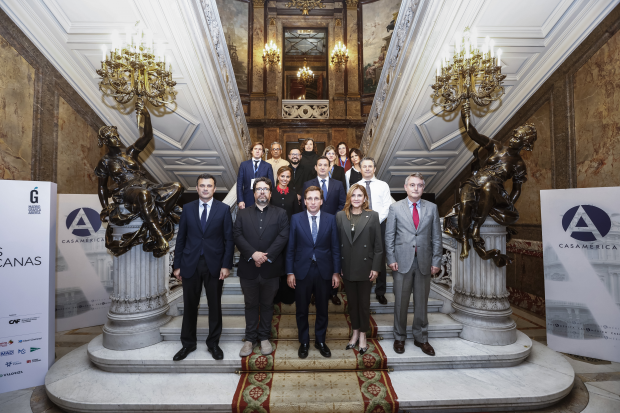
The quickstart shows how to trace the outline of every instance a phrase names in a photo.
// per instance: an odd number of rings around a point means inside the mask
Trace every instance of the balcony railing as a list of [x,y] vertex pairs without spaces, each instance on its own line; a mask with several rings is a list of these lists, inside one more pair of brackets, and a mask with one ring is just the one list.
[[282,100],[282,119],[329,119],[329,100]]

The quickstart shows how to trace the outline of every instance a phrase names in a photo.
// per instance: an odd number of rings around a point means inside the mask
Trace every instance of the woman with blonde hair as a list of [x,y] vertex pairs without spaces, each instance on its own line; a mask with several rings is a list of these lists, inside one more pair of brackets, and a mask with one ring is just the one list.
[[344,188],[346,191],[347,185],[345,174],[345,169],[338,165],[338,158],[335,147],[330,145],[331,146],[326,147],[323,153],[323,156],[327,157],[330,163],[329,178],[342,182]]
[[364,186],[359,184],[353,184],[348,192],[344,209],[336,214],[336,218],[341,244],[342,268],[342,275],[349,306],[349,311],[353,332],[346,349],[352,349],[359,343],[359,351],[361,355],[368,350],[366,334],[370,326],[370,299],[372,284],[377,277],[381,269],[383,253],[384,253],[378,212],[369,209],[367,192]]

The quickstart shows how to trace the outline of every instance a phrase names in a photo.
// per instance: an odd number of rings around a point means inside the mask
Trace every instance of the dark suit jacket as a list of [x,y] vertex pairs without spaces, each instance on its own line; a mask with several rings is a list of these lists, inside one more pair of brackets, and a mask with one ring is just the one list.
[[244,202],[246,207],[253,205],[255,204],[254,194],[252,190],[251,183],[252,179],[262,177],[266,177],[270,179],[273,185],[275,182],[273,175],[273,169],[271,165],[262,159],[255,177],[254,170],[254,165],[253,160],[248,160],[241,163],[237,179],[237,202]]
[[[329,178],[327,195],[323,201],[321,211],[329,214],[334,215],[343,209],[346,201],[346,187],[343,186],[341,181]],[[303,195],[306,189],[311,186],[316,186],[322,188],[318,177],[304,183],[302,193],[302,205],[304,209],[306,209]]]
[[292,216],[290,227],[289,240],[286,259],[286,274],[294,274],[297,279],[303,280],[309,271],[314,253],[321,277],[325,280],[331,279],[332,275],[341,271],[341,262],[340,247],[335,217],[321,210],[316,245],[313,241],[307,212],[305,211]]
[[[289,235],[289,224],[286,211],[273,205],[268,205],[262,224],[262,230],[259,225],[257,207],[253,205],[238,212],[234,225],[233,232],[235,243],[240,252],[240,260],[238,264],[238,274],[239,278],[256,279],[259,275],[265,278],[272,278],[281,276],[283,271],[285,250]],[[267,257],[271,262],[265,262],[258,268],[250,257],[257,251],[268,253]]]
[[290,165],[293,170],[293,174],[290,184],[289,182],[289,187],[292,186],[294,187],[296,192],[303,197],[303,186],[306,181],[313,179],[311,175],[304,165],[298,164],[297,169]]
[[180,268],[181,276],[185,278],[190,278],[194,275],[202,249],[204,253],[209,273],[219,275],[221,268],[232,269],[234,248],[232,216],[228,205],[214,199],[213,201],[206,225],[206,230],[202,233],[199,215],[199,199],[184,205],[179,225],[175,249],[173,269]]
[[363,211],[361,216],[355,228],[353,237],[351,233],[351,223],[344,211],[339,211],[336,216],[336,220],[340,238],[341,246],[341,256],[343,277],[350,281],[368,281],[371,271],[381,272],[383,252],[382,234],[378,211]]
[[331,177],[331,179],[339,180],[343,185],[343,189],[344,187],[346,192],[347,184],[344,168],[341,167],[337,165],[334,165]]

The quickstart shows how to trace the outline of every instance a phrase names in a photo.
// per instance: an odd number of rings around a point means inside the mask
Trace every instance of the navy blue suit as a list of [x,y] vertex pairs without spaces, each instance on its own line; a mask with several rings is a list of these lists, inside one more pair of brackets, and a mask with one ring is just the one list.
[[213,199],[210,209],[204,232],[202,231],[199,214],[199,199],[184,205],[179,225],[174,258],[174,269],[180,269],[180,274],[183,278],[184,313],[181,334],[181,340],[184,347],[192,347],[196,345],[197,338],[196,327],[201,290],[204,284],[207,297],[209,310],[209,335],[207,339],[207,346],[211,348],[218,345],[222,330],[221,296],[223,287],[223,280],[219,280],[221,268],[232,269],[234,249],[233,227],[230,209],[226,204]]
[[[330,178],[327,183],[328,185],[326,197],[324,193],[323,205],[321,207],[321,211],[333,215],[342,210],[343,210],[346,200],[346,190],[343,186],[341,181]],[[304,183],[303,189],[301,193],[302,195],[302,199],[305,199],[305,190],[312,185],[321,188],[320,178],[317,177]],[[304,209],[306,209],[304,200],[302,204]]]
[[237,179],[237,202],[244,202],[246,207],[254,205],[255,201],[254,194],[251,185],[252,179],[263,177],[268,177],[275,186],[275,181],[273,175],[273,170],[272,165],[263,160],[259,163],[258,171],[254,174],[254,163],[252,158],[251,160],[245,161],[241,163]]
[[319,220],[316,244],[313,239],[307,210],[292,216],[290,224],[290,229],[286,260],[286,274],[295,274],[296,284],[295,292],[296,302],[296,315],[298,330],[298,336],[300,343],[309,343],[308,311],[311,295],[314,291],[316,306],[315,341],[324,344],[328,322],[328,302],[332,285],[332,277],[334,273],[341,273],[341,262],[339,236],[335,216],[321,211]]

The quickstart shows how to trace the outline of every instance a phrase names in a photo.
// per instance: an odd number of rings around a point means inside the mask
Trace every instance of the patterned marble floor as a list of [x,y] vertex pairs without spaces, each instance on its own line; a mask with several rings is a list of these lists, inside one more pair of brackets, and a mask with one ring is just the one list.
[[[620,363],[598,361],[564,355],[572,366],[579,380],[570,395],[559,404],[546,409],[535,411],[539,413],[614,413],[620,412]],[[42,386],[0,394],[0,413],[58,413],[62,411],[52,405],[47,397],[43,385]],[[102,325],[56,333],[56,359],[89,342],[95,337],[102,333]],[[517,324],[517,328],[534,340],[546,345],[546,332],[544,319],[525,310],[513,307],[513,318]]]

